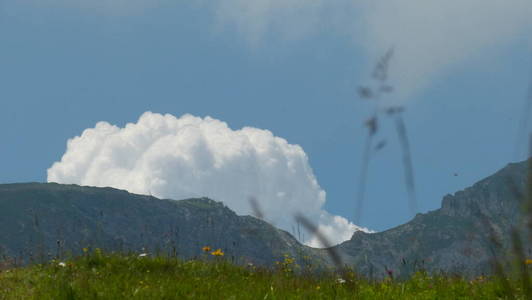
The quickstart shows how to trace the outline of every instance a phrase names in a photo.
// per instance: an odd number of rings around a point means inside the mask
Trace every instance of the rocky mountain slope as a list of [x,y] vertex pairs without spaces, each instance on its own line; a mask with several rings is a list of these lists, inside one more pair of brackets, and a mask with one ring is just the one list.
[[[70,252],[76,254],[86,247],[98,247],[111,251],[162,252],[188,259],[203,255],[201,248],[206,245],[224,250],[227,258],[235,262],[268,265],[283,259],[284,253],[294,257],[298,263],[312,261],[313,266],[334,266],[327,250],[305,247],[289,234],[251,216],[239,216],[219,202],[208,199],[162,200],[153,197],[132,194],[121,190],[58,184],[25,183],[0,185],[0,255],[22,258],[26,261],[51,258]],[[453,195],[444,196],[441,209],[418,215],[410,222],[383,232],[371,233],[355,232],[351,239],[332,248],[342,259],[343,263],[354,267],[358,272],[371,277],[382,278],[390,272],[396,276],[403,276],[421,268],[434,272],[460,273],[469,277],[491,272],[490,262],[493,255],[506,256],[511,247],[511,228],[517,228],[524,232],[524,224],[522,216],[524,195],[531,183],[527,179],[529,166],[528,162],[510,164],[495,174]],[[532,257],[531,243],[525,242],[526,256]],[[501,243],[497,247],[492,241],[493,236]]]
[[[408,223],[383,232],[368,234],[361,232],[356,232],[351,239],[337,246],[337,250],[343,254],[345,262],[356,267],[359,272],[383,278],[390,271],[397,276],[404,275],[422,268],[432,272],[458,273],[469,276],[491,273],[491,262],[494,255],[507,258],[512,246],[511,233],[512,228],[518,229],[523,235],[526,256],[532,257],[528,235],[524,235],[526,229],[523,218],[525,190],[530,184],[527,178],[529,166],[527,162],[509,164],[495,174],[480,181],[465,190],[443,197],[442,208],[423,214],[419,214]],[[499,242],[500,246],[492,243],[493,237]]]

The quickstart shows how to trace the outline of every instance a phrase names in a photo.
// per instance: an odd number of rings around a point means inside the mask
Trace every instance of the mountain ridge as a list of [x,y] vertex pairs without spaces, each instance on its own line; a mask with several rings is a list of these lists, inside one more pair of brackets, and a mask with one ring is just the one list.
[[[373,233],[355,232],[351,239],[336,246],[337,250],[344,255],[344,260],[356,267],[359,272],[383,278],[391,271],[398,276],[407,275],[421,268],[431,272],[457,273],[471,277],[490,273],[494,247],[491,241],[494,231],[502,247],[497,251],[500,256],[506,254],[511,247],[511,228],[519,229],[522,233],[526,231],[522,217],[523,199],[529,166],[532,162],[532,158],[527,161],[509,164],[495,173],[460,191],[443,196],[441,208],[425,213],[417,214],[411,221],[382,232]],[[525,244],[528,255],[532,252],[529,241]]]
[[162,252],[171,252],[185,259],[201,256],[203,246],[223,249],[232,260],[242,259],[257,264],[271,264],[280,259],[287,253],[294,255],[302,245],[287,233],[261,220],[247,216],[238,216],[222,203],[207,198],[176,200],[160,199],[150,196],[132,194],[122,190],[51,183],[23,183],[19,184],[0,185],[0,245],[6,253],[12,256],[35,256],[36,249],[42,246],[55,256],[57,240],[66,251],[80,253],[82,249],[88,246],[111,250]]
[[[406,276],[421,268],[431,272],[461,273],[464,277],[490,273],[490,262],[493,255],[493,244],[489,241],[495,231],[502,247],[495,252],[503,256],[511,247],[510,232],[512,228],[525,228],[521,215],[529,165],[532,159],[522,162],[509,164],[493,174],[460,191],[444,196],[440,209],[418,214],[409,222],[384,231],[375,233],[355,232],[349,240],[327,249],[311,248],[301,244],[289,233],[251,216],[239,216],[222,203],[206,198],[196,198],[180,200],[160,199],[151,196],[132,194],[123,190],[51,183],[24,183],[0,184],[0,252],[12,256],[47,259],[68,252],[79,254],[85,246],[97,247],[112,251],[145,251],[151,253],[165,253],[188,259],[207,255],[200,249],[204,246],[222,249],[230,260],[236,263],[250,263],[269,266],[289,255],[301,264],[310,263],[317,267],[334,267],[335,263],[329,255],[330,251],[338,253],[344,264],[369,277],[382,278],[392,273],[396,276]],[[525,243],[527,254],[532,254],[530,243]]]

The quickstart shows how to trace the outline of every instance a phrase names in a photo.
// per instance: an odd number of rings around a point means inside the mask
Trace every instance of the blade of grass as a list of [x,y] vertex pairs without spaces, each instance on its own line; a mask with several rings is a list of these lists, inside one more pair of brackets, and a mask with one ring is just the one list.
[[[518,138],[516,145],[515,154],[519,156],[520,149],[522,152],[522,143],[526,140],[525,136],[527,135],[527,130],[529,130],[530,118],[532,115],[532,54],[531,56],[531,62],[529,74],[530,80],[529,78],[529,83],[526,96],[523,110],[523,114],[520,120],[517,138]],[[529,152],[529,158],[531,155]]]
[[264,216],[264,215],[260,206],[260,205],[255,197],[251,196],[253,197],[249,197],[249,202],[254,216],[259,219],[263,220]]
[[528,223],[529,235],[529,240],[532,241],[532,133],[530,133],[529,136],[529,144],[528,167],[528,173],[526,185],[527,185],[525,192],[526,198],[525,203],[526,201],[526,210],[528,218],[527,223]]
[[514,292],[506,275],[503,267],[498,257],[497,253],[502,250],[502,244],[499,239],[495,230],[492,223],[487,216],[480,212],[480,218],[485,227],[488,231],[489,238],[488,242],[488,246],[492,253],[492,262],[493,272],[495,276],[498,280],[505,295],[511,299],[515,299]]
[[526,258],[524,252],[521,238],[518,232],[515,228],[512,228],[511,232],[513,248],[513,251],[517,261],[517,265],[519,273],[521,280],[523,291],[527,299],[532,299],[532,291],[530,285],[530,277],[528,271],[528,267],[525,263]]
[[354,222],[361,225],[361,221],[363,206],[365,191],[370,157],[370,153],[373,137],[373,135],[370,130],[366,138],[362,162],[357,190],[356,205],[355,215]]
[[339,254],[337,249],[331,244],[326,235],[319,231],[319,228],[304,216],[301,214],[296,214],[295,218],[297,222],[301,223],[309,232],[317,237],[319,241],[325,249],[335,265],[339,269],[343,267],[342,259]]
[[416,214],[418,210],[415,188],[414,176],[414,172],[411,153],[409,141],[405,124],[400,112],[395,115],[395,120],[396,128],[399,139],[401,146],[403,157],[403,162],[405,174],[405,182],[407,190],[409,197],[409,206],[412,216]]

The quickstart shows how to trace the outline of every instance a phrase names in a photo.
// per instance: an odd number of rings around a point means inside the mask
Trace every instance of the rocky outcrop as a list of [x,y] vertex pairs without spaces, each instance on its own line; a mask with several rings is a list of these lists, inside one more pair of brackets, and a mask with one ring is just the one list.
[[[418,214],[411,222],[383,232],[369,234],[357,231],[351,239],[337,246],[338,251],[342,253],[345,261],[362,273],[371,276],[380,277],[387,276],[389,271],[396,276],[405,276],[416,270],[423,269],[432,272],[456,273],[467,276],[474,276],[491,273],[491,262],[494,255],[507,257],[512,245],[511,228],[515,228],[524,234],[523,208],[527,184],[528,162],[510,164],[495,174],[462,191],[444,197],[441,208],[424,214]],[[529,243],[525,244],[525,255],[531,254]],[[492,238],[496,238],[500,245],[493,243]],[[523,234],[525,242],[528,236]]]

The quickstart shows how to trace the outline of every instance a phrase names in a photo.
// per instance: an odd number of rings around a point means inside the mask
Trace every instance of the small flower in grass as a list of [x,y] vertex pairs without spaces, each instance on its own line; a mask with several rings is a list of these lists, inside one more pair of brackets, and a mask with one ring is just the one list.
[[201,249],[205,252],[210,252],[212,250],[211,247],[207,246],[205,246]]
[[224,256],[224,252],[220,249],[216,249],[218,250],[211,252],[211,255],[216,256]]
[[532,259],[526,259],[524,263],[527,265],[531,265],[532,263]]
[[59,261],[58,266],[62,267],[66,267],[66,263],[64,262],[60,262]]
[[394,280],[394,277],[393,270],[389,269],[386,269],[386,272],[388,276],[387,280]]
[[342,278],[338,278],[337,281],[339,284],[342,284],[346,282],[346,280]]
[[141,255],[140,253],[138,257],[146,257],[147,255],[147,253],[141,253]]
[[479,276],[470,281],[470,284],[481,283],[485,282],[487,278],[483,275]]
[[285,258],[284,261],[284,263],[288,265],[293,264],[295,260],[292,258]]

